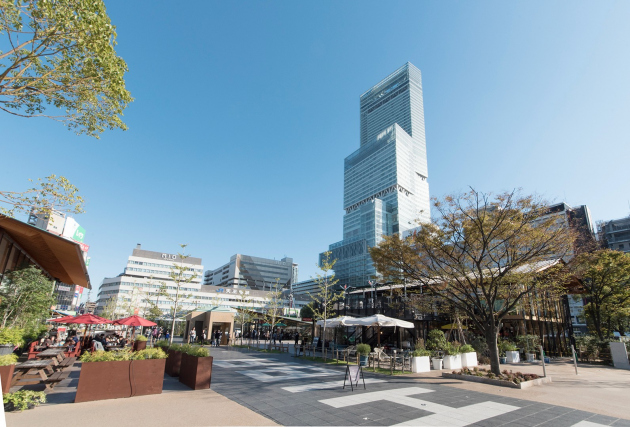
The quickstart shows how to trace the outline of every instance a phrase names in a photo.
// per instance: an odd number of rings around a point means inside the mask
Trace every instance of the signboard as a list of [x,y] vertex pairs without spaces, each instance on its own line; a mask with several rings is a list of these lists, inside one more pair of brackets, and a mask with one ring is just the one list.
[[64,229],[62,235],[77,242],[82,243],[85,237],[85,229],[78,224],[74,218],[68,217],[66,220]]
[[50,232],[57,235],[61,235],[64,227],[65,217],[61,214],[55,212],[51,212],[48,216],[46,227],[46,231]]
[[346,382],[349,380],[350,385],[353,392],[354,388],[359,386],[359,380],[363,380],[364,389],[366,388],[364,379],[362,369],[360,365],[349,365],[348,363],[346,370],[343,387],[345,390]]
[[62,291],[66,292],[71,290],[71,286],[59,285],[57,288],[58,291]]
[[80,246],[82,252],[88,252],[89,250],[89,245],[85,244],[86,243],[79,242],[79,246]]
[[302,321],[307,322],[312,322],[313,319],[311,318],[302,318]]

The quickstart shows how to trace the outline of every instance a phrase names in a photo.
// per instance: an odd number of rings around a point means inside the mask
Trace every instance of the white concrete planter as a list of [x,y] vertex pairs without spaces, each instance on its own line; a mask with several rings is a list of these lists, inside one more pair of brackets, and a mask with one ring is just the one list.
[[444,369],[452,370],[461,369],[462,367],[462,359],[461,354],[456,354],[458,355],[448,355],[444,356]]
[[411,362],[411,369],[413,373],[428,372],[431,370],[431,364],[429,356],[423,356],[421,357],[412,357]]
[[461,363],[462,367],[473,367],[478,365],[476,352],[467,352],[469,353],[465,353],[461,354]]
[[443,359],[439,358],[434,358],[432,359],[433,369],[436,370],[442,370]]
[[536,354],[534,353],[526,353],[527,361],[530,362],[535,362],[536,358]]
[[520,356],[518,351],[506,351],[506,362],[509,363],[519,363],[520,361]]

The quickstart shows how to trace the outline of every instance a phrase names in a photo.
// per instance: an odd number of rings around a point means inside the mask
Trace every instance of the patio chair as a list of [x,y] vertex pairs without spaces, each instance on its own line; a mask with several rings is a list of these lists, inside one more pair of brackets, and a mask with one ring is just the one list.
[[374,349],[374,353],[376,353],[375,358],[376,362],[385,362],[389,363],[390,362],[392,358],[384,352],[382,348],[375,347]]

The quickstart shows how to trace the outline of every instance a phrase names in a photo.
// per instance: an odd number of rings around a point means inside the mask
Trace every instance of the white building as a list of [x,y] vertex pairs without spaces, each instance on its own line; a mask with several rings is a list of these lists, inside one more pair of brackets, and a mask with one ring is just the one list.
[[229,287],[237,287],[247,288],[253,290],[269,290],[276,286],[276,282],[284,289],[291,289],[293,284],[297,283],[298,279],[298,265],[289,257],[285,257],[279,260],[257,257],[240,254],[236,254],[231,257],[229,262],[218,268],[206,271],[204,278],[204,285],[209,285]]
[[[167,293],[173,297],[178,290],[169,275],[174,266],[183,266],[187,268],[185,275],[192,280],[180,288],[180,293],[191,296],[180,301],[178,311],[202,310],[214,307],[228,307],[232,308],[249,307],[255,310],[260,310],[267,304],[269,292],[250,289],[202,284],[203,267],[201,258],[189,257],[182,259],[176,254],[149,251],[141,249],[141,245],[137,245],[127,262],[124,272],[118,276],[104,279],[99,290],[96,310],[96,314],[101,314],[109,301],[116,301],[116,316],[123,317],[136,313],[142,316],[150,307],[149,301],[156,303],[165,314],[170,316],[174,303],[171,299],[158,295],[160,287],[165,284]],[[289,305],[298,310],[305,303],[298,301],[290,303],[288,293],[285,313],[290,314]]]

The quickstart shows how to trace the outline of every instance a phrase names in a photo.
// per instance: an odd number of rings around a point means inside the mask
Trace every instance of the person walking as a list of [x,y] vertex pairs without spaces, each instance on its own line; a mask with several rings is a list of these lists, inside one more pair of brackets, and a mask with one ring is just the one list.
[[189,341],[190,343],[194,343],[196,339],[196,332],[194,328],[192,329],[191,330],[189,336]]
[[206,342],[207,338],[207,329],[204,328],[203,330],[202,337],[202,344]]
[[299,332],[296,331],[294,338],[294,345],[297,347],[299,343]]

